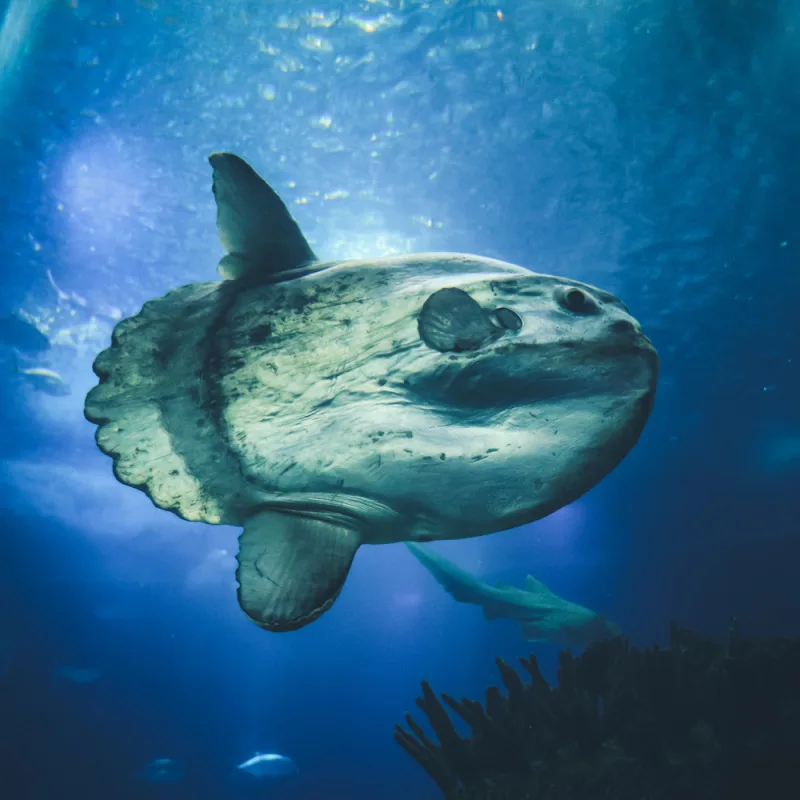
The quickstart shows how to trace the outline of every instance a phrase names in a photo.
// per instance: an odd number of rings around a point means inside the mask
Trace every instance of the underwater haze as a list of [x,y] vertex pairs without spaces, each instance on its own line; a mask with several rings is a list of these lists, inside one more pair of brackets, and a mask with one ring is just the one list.
[[285,0],[279,1],[12,0],[1,5],[0,88],[2,290],[0,294],[0,797],[15,800],[70,798],[435,800],[441,792],[391,738],[425,681],[453,696],[478,697],[497,680],[495,661],[537,653],[547,678],[554,677],[563,623],[533,634],[477,597],[461,603],[403,542],[360,549],[338,600],[319,620],[297,631],[273,633],[253,625],[237,604],[237,528],[185,521],[154,506],[145,494],[118,482],[83,413],[85,395],[98,382],[91,365],[117,323],[176,286],[217,279],[220,247],[208,155],[222,150],[242,156],[277,191],[320,259],[337,260],[429,252],[472,253],[597,286],[620,297],[655,346],[661,359],[655,406],[639,441],[616,469],[580,498],[533,524],[486,536],[424,545],[471,576],[476,591],[501,582],[566,598],[570,615],[600,618],[641,646],[666,641],[670,620],[718,638],[735,615],[751,636],[800,636],[800,401],[800,0],[507,0]]

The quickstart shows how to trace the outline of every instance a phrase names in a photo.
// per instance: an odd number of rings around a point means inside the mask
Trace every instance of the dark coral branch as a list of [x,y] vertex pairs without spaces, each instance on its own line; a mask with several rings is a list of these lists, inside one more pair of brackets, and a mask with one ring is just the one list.
[[[409,732],[397,725],[394,737],[436,782],[447,800],[495,800],[504,796],[514,800],[609,799],[617,800],[727,798],[744,787],[754,796],[784,797],[779,790],[766,785],[787,786],[800,798],[800,767],[795,754],[800,751],[800,640],[745,640],[735,624],[725,645],[716,643],[672,625],[669,648],[634,649],[623,637],[594,644],[579,656],[561,653],[556,687],[550,687],[541,675],[535,656],[519,661],[531,680],[526,683],[501,658],[496,660],[506,695],[494,686],[487,690],[485,703],[443,695],[441,703],[426,682],[418,702],[438,740],[438,745],[407,715]],[[445,707],[469,725],[471,736],[467,740],[457,734]]]

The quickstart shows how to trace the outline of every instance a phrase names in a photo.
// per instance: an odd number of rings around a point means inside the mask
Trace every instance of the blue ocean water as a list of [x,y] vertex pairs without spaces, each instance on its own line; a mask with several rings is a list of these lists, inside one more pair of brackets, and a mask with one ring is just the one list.
[[[486,581],[520,584],[530,572],[564,597],[608,616],[638,645],[665,640],[670,620],[719,636],[735,614],[751,635],[800,635],[800,542],[795,500],[800,476],[798,193],[800,182],[800,5],[796,1],[524,0],[337,0],[226,3],[86,0],[13,0],[4,4],[0,36],[1,314],[20,313],[51,340],[49,351],[25,355],[23,367],[53,370],[49,380],[6,369],[0,391],[0,797],[18,800],[61,798],[437,798],[437,788],[392,740],[392,726],[413,708],[421,679],[454,696],[478,697],[497,680],[495,655],[511,661],[534,650],[552,678],[557,647],[526,643],[511,620],[485,621],[477,607],[455,603],[401,544],[361,549],[339,600],[319,621],[294,633],[270,634],[248,622],[235,600],[236,529],[184,523],[116,481],[83,416],[83,396],[97,382],[90,365],[117,321],[178,284],[214,279],[219,250],[207,155],[225,149],[249,159],[280,193],[318,253],[332,259],[422,251],[470,251],[595,284],[622,297],[654,342],[662,359],[656,407],[638,444],[614,472],[578,501],[535,524],[510,532],[434,545],[435,550]],[[278,782],[236,780],[233,769],[257,752],[284,754],[299,770]],[[157,758],[179,764],[170,781],[149,781],[143,770]]]

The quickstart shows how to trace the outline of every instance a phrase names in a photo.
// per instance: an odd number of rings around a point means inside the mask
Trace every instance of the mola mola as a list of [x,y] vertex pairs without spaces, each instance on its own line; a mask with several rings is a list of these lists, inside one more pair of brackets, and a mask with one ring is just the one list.
[[217,269],[226,280],[185,285],[145,304],[138,315],[121,321],[93,366],[101,382],[86,395],[85,416],[98,426],[96,444],[113,459],[117,480],[145,491],[155,504],[187,520],[243,527],[237,557],[240,606],[256,624],[273,631],[297,630],[333,606],[360,545],[479,536],[537,520],[578,498],[614,468],[637,441],[653,405],[658,369],[657,353],[625,306],[610,294],[577,281],[535,273],[502,261],[467,254],[435,253],[321,263],[279,197],[244,160],[229,153],[211,155],[219,237],[226,252]]

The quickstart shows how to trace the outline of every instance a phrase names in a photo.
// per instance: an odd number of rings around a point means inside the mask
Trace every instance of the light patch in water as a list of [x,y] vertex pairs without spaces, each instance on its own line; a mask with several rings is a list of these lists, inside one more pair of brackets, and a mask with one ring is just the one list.
[[413,252],[419,248],[415,246],[416,242],[410,238],[389,231],[363,232],[349,230],[337,229],[319,237],[324,243],[325,259],[355,259],[378,258],[405,253]]
[[52,0],[11,0],[6,10],[0,30],[0,108],[10,106],[19,84],[18,71],[22,68],[22,57],[35,49],[35,38],[38,28],[52,3]]
[[394,604],[396,608],[406,609],[419,607],[423,601],[422,593],[418,591],[407,591],[396,594],[394,598]]
[[787,427],[784,431],[778,432],[772,432],[766,435],[758,442],[756,459],[747,459],[756,464],[759,471],[765,474],[776,475],[792,472],[800,468],[800,432]]
[[536,535],[552,549],[569,549],[574,546],[577,535],[588,523],[586,506],[582,503],[577,501],[556,511],[547,517],[537,522],[533,528]]
[[91,466],[84,461],[79,466],[65,462],[6,461],[0,472],[0,489],[8,499],[9,506],[23,514],[33,507],[41,517],[54,519],[90,537],[127,539],[135,537],[147,530],[157,530],[160,536],[177,537],[183,535],[182,525],[189,525],[177,519],[164,519],[160,512],[143,493],[129,491],[117,482],[107,465]]
[[297,773],[298,768],[291,758],[278,754],[272,753],[264,754],[258,753],[235,767],[239,772],[260,779],[271,779],[288,777]]
[[56,674],[62,678],[76,684],[87,685],[95,682],[102,676],[102,670],[90,667],[62,666],[56,670]]
[[206,554],[203,560],[189,571],[186,582],[187,588],[192,589],[202,588],[216,584],[222,585],[235,584],[233,577],[237,563],[235,555],[224,548],[215,548]]
[[110,130],[102,133],[86,136],[75,144],[61,165],[56,191],[59,201],[58,208],[65,216],[67,223],[67,244],[75,257],[89,253],[101,253],[115,248],[132,233],[131,217],[144,218],[143,208],[152,190],[152,181],[146,161],[134,145]]

